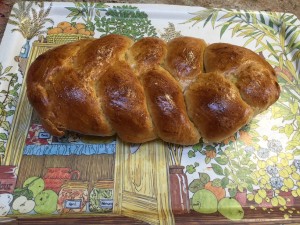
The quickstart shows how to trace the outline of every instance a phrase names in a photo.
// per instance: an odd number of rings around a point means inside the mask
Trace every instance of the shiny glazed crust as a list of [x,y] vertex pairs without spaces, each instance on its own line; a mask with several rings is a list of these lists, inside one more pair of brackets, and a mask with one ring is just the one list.
[[28,100],[39,115],[44,126],[52,135],[61,136],[68,130],[88,135],[109,136],[116,134],[124,141],[134,143],[141,143],[160,138],[165,141],[178,144],[189,145],[198,143],[201,137],[210,142],[219,142],[233,134],[246,124],[257,114],[265,110],[279,98],[280,90],[274,70],[266,61],[252,51],[242,47],[221,43],[214,44],[207,46],[203,40],[190,37],[182,37],[176,38],[167,43],[158,38],[151,37],[142,39],[134,43],[130,38],[118,35],[110,35],[94,40],[83,40],[60,46],[41,55],[30,66],[26,79]]

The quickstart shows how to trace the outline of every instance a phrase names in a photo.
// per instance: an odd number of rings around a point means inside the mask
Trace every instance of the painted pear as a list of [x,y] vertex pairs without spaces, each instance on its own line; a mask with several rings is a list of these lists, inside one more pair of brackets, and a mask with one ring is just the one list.
[[244,211],[241,205],[236,199],[232,198],[224,198],[220,200],[218,206],[218,211],[225,217],[231,220],[241,220],[244,216]]
[[208,214],[210,213],[214,213],[217,211],[218,201],[215,195],[210,191],[205,189],[201,189],[194,194],[192,198],[192,206],[194,210],[200,213],[204,213]]

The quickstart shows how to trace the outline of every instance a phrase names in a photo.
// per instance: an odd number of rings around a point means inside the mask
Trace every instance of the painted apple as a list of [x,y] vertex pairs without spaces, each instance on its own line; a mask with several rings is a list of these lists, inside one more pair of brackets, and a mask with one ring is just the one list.
[[8,213],[10,209],[10,203],[12,202],[13,198],[12,194],[8,194],[4,193],[6,194],[0,194],[0,216],[6,216]]
[[8,205],[12,202],[13,198],[12,194],[0,194],[0,216],[6,216],[8,213],[10,209],[10,205]]
[[0,218],[2,216],[6,216],[8,213],[10,209],[10,206],[6,204],[3,204],[1,201],[0,203]]
[[201,189],[194,194],[192,198],[192,206],[194,210],[200,213],[207,213],[205,214],[213,213],[217,211],[218,203],[218,201],[215,195],[210,191],[205,189]]
[[57,208],[57,204],[58,196],[54,191],[50,190],[45,190],[41,192],[35,197],[35,202],[36,204],[34,209],[37,213],[42,214],[51,214],[56,211]]
[[8,205],[12,202],[13,198],[13,195],[12,194],[4,193],[5,194],[0,194],[0,202]]
[[231,220],[241,220],[244,216],[244,211],[241,205],[236,199],[232,198],[224,198],[220,200],[218,206],[218,211],[225,217]]
[[23,183],[23,187],[25,188],[27,187],[31,192],[32,190],[33,196],[34,197],[36,197],[40,192],[44,190],[45,184],[43,179],[39,177],[33,176],[35,177],[30,177],[24,181],[26,182]]
[[19,197],[15,199],[12,205],[13,210],[17,212],[15,213],[19,213],[23,214],[28,213],[33,210],[34,206],[35,206],[35,202],[33,200],[29,200],[24,196],[19,196]]

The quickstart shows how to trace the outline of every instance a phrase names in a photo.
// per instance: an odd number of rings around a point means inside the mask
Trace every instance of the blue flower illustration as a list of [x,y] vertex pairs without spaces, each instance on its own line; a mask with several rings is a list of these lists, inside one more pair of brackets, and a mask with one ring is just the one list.
[[268,148],[270,149],[270,151],[277,153],[281,152],[283,148],[281,142],[277,140],[273,139],[271,140],[269,140],[267,146],[268,144]]
[[276,176],[274,175],[278,174],[278,168],[274,165],[269,165],[269,167],[268,165],[266,169],[267,171],[271,176]]
[[258,156],[263,159],[265,159],[269,157],[269,150],[265,148],[261,148],[258,152]]
[[294,164],[296,168],[300,170],[300,160],[296,159],[295,159],[293,164]]
[[246,153],[252,154],[254,151],[255,150],[253,146],[246,146],[244,150]]
[[280,189],[283,185],[283,179],[279,177],[271,177],[270,180],[271,185],[273,188]]

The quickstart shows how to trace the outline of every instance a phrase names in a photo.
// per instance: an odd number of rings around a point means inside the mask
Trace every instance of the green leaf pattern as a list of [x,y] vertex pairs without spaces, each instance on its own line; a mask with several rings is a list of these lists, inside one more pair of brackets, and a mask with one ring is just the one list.
[[102,36],[113,33],[114,34],[121,34],[132,38],[137,40],[143,37],[150,36],[157,36],[155,27],[151,25],[151,20],[148,19],[148,15],[144,12],[140,11],[139,8],[132,6],[125,5],[123,6],[114,6],[106,10],[105,16],[101,17],[96,17],[95,20],[96,29],[100,32]]
[[10,116],[13,115],[15,107],[16,107],[18,97],[18,93],[21,86],[17,73],[12,73],[12,66],[10,66],[4,67],[1,62],[0,65],[0,80],[1,84],[0,95],[1,102],[0,100],[0,156],[2,155],[3,157],[5,150],[5,145],[8,138],[8,133],[10,129],[11,124],[10,120],[11,122]]
[[[220,39],[224,38],[225,34],[231,33],[231,38],[243,38],[245,47],[255,46],[255,51],[267,60],[275,69],[281,88],[281,95],[278,101],[265,112],[258,116],[225,143],[213,145],[204,143],[199,143],[188,150],[202,153],[203,158],[193,158],[201,164],[195,172],[195,176],[204,169],[211,168],[210,176],[212,180],[220,179],[220,184],[222,188],[226,189],[229,196],[239,199],[238,194],[246,191],[248,204],[269,204],[273,206],[278,206],[286,207],[290,198],[300,198],[300,147],[300,74],[300,38],[299,23],[294,15],[284,13],[268,12],[257,12],[237,10],[213,9],[206,9],[192,14],[192,18],[185,22],[194,26],[204,27],[211,26],[211,29],[219,31]],[[207,151],[212,148],[217,152],[216,157],[207,163],[205,155]],[[282,192],[291,194],[287,197],[282,197]],[[193,180],[192,174],[188,179]],[[288,218],[291,214],[285,214]],[[189,154],[190,159],[193,154]],[[264,123],[264,119],[268,124]]]

